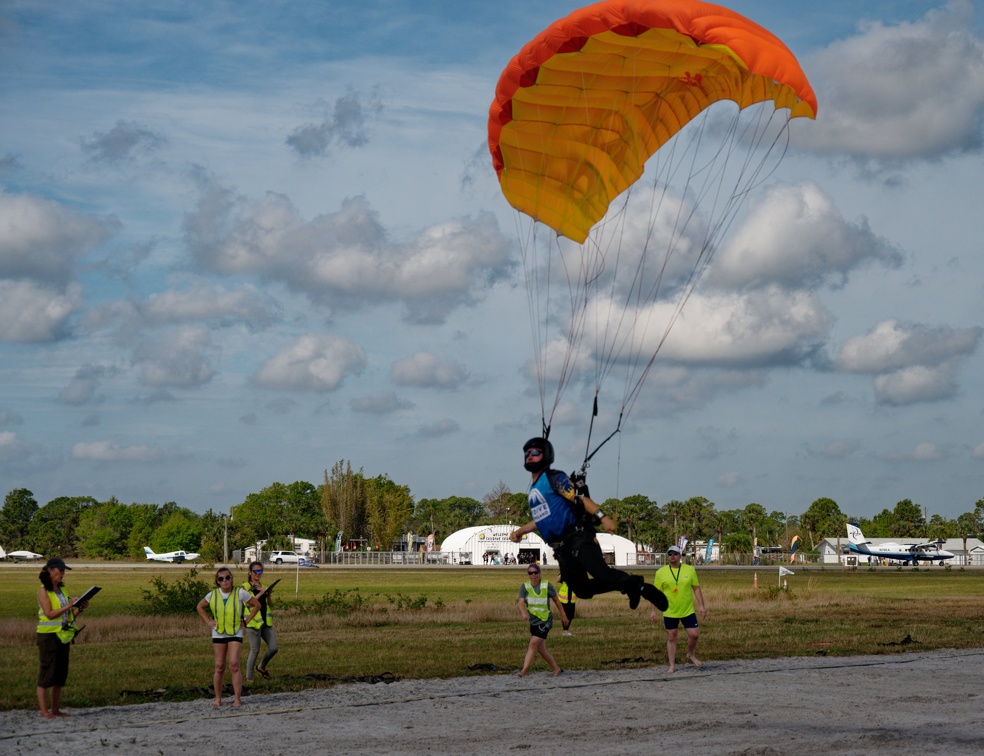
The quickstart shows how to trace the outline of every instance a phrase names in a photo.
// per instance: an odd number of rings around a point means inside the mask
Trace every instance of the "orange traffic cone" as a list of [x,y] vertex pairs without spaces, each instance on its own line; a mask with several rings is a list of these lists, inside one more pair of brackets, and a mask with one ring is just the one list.
[[758,588],[757,572],[753,574],[753,586],[754,588]]

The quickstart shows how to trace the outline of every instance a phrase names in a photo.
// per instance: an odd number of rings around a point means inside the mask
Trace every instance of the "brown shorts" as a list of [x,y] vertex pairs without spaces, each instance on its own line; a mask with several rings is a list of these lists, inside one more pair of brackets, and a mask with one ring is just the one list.
[[62,643],[56,633],[37,633],[37,643],[39,650],[40,665],[37,686],[42,688],[59,687],[66,685],[69,667],[69,654],[71,644]]

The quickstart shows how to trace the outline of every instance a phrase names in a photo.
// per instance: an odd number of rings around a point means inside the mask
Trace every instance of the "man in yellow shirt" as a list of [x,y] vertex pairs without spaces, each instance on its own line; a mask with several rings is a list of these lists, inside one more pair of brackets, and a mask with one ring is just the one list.
[[[695,569],[682,561],[682,552],[679,546],[671,545],[667,552],[669,563],[658,570],[654,578],[655,587],[663,592],[669,600],[669,606],[663,613],[663,621],[667,634],[668,673],[674,673],[677,647],[678,628],[681,621],[687,633],[687,659],[697,667],[702,667],[700,660],[696,657],[695,652],[699,636],[699,630],[694,601],[696,597],[702,619],[706,618],[706,607]],[[651,613],[651,621],[656,624],[658,615],[655,606]]]

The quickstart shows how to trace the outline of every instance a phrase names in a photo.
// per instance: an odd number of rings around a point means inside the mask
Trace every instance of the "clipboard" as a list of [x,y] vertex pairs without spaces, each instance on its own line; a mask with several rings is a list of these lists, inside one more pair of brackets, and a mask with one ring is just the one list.
[[101,590],[101,587],[97,586],[91,586],[85,593],[73,600],[72,605],[76,606],[84,602],[89,600]]
[[264,594],[269,593],[280,581],[281,583],[282,578],[278,578],[278,579],[264,589]]

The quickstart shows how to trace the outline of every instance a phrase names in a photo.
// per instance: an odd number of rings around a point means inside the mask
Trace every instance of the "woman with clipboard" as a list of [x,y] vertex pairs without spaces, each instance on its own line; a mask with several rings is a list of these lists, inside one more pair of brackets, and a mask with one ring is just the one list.
[[[67,682],[70,646],[77,632],[74,619],[88,606],[88,601],[84,600],[74,604],[64,589],[63,583],[65,572],[70,569],[61,558],[50,558],[38,576],[42,584],[37,594],[38,610],[37,641],[40,665],[37,686],[37,694],[41,717],[50,719],[69,716],[60,710],[61,689]],[[50,689],[50,709],[48,705],[48,693]]]

